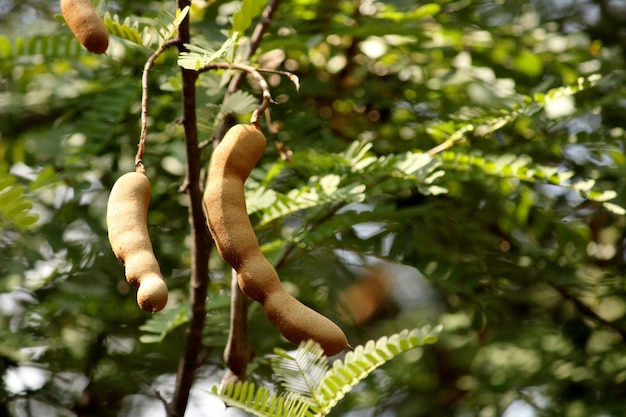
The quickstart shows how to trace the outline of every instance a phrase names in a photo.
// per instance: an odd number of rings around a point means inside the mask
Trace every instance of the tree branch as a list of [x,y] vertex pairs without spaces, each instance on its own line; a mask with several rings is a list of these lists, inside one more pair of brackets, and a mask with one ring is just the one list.
[[[191,314],[185,338],[185,347],[179,362],[174,395],[167,414],[172,417],[182,417],[185,412],[196,371],[199,365],[198,361],[202,346],[202,332],[205,324],[206,306],[206,300],[208,289],[208,261],[212,245],[202,205],[202,196],[200,182],[200,154],[198,146],[198,136],[196,120],[196,106],[195,83],[198,75],[196,71],[188,70],[181,68],[182,88],[182,124],[184,128],[185,136],[187,163],[186,168],[185,189],[189,198],[189,219],[191,238],[191,259],[190,292]],[[184,44],[190,42],[189,27],[189,15],[179,25],[179,51],[183,50]],[[178,0],[178,8],[182,9],[190,4],[190,0]]]
[[228,367],[227,372],[222,380],[222,384],[231,382],[242,381],[246,379],[246,368],[252,357],[252,349],[249,343],[247,335],[247,312],[249,301],[248,297],[242,292],[239,286],[236,270],[232,270],[231,287],[230,330],[228,340],[224,352],[224,359]]

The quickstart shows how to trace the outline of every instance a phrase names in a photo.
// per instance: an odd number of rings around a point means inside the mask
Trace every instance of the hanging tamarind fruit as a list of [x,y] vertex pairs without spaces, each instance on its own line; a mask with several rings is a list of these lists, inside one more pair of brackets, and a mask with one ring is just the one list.
[[89,51],[98,54],[104,54],[108,48],[109,42],[109,34],[103,21],[97,13],[90,0],[61,0],[60,3],[62,14],[69,28],[80,43]]
[[303,304],[287,292],[282,285],[275,269],[262,253],[247,213],[244,190],[244,184],[254,166],[258,163],[266,148],[266,140],[262,132],[253,125],[238,124],[230,128],[212,155],[203,201],[209,229],[220,255],[237,273],[238,282],[241,289],[246,295],[261,304],[268,319],[286,339],[296,344],[311,339],[319,343],[327,356],[332,356],[349,347],[345,334],[337,325],[327,318]]
[[153,313],[162,310],[167,303],[168,295],[168,288],[162,276],[159,265],[154,255],[147,227],[147,218],[150,195],[150,184],[146,175],[136,172],[131,172],[123,175],[115,183],[111,191],[107,206],[107,214],[106,218],[109,240],[114,253],[119,260],[124,264],[126,280],[137,289],[137,302],[142,310]]

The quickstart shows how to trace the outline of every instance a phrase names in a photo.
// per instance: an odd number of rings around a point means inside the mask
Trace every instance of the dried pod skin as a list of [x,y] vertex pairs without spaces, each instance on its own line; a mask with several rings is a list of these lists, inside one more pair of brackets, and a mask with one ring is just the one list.
[[343,331],[329,319],[307,307],[284,290],[276,271],[262,253],[247,213],[244,190],[244,184],[252,169],[260,159],[265,149],[266,141],[262,133],[252,125],[236,125],[230,129],[215,150],[211,159],[207,183],[203,199],[209,229],[221,256],[237,273],[239,286],[246,295],[262,304],[267,317],[286,339],[296,344],[309,339],[313,339],[320,344],[326,355],[330,356],[338,353],[349,346]]
[[60,4],[62,13],[68,26],[80,43],[89,51],[98,54],[104,54],[108,48],[109,40],[109,34],[103,21],[97,13],[90,0],[61,0]]
[[150,184],[148,179],[144,174],[133,172],[122,175],[115,183],[110,194],[107,207],[107,225],[109,241],[116,257],[124,264],[126,278],[129,283],[138,289],[137,300],[140,307],[145,311],[153,313],[161,310],[167,302],[167,287],[162,277],[158,263],[154,255],[148,232],[147,223],[148,208],[150,197]]

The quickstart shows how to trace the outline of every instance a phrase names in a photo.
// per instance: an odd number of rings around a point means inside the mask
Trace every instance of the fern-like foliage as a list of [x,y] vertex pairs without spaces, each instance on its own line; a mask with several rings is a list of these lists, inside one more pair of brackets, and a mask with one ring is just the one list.
[[126,79],[122,79],[114,81],[110,84],[106,95],[99,91],[92,94],[89,106],[85,108],[81,115],[81,119],[77,122],[76,129],[86,134],[90,138],[99,140],[97,142],[84,144],[83,153],[88,151],[95,155],[100,151],[101,147],[117,133],[116,126],[121,123],[132,105],[137,99],[140,91],[138,85]]
[[233,62],[238,42],[237,34],[233,34],[229,38],[219,45],[216,49],[211,45],[205,43],[197,45],[186,44],[187,52],[181,52],[178,59],[178,65],[186,69],[197,70],[214,62],[218,61]]
[[86,52],[72,34],[67,34],[35,35],[24,37],[19,37],[12,39],[5,35],[0,35],[0,59],[4,60],[19,57],[39,55],[49,58],[75,58],[86,54]]
[[162,341],[168,333],[189,321],[189,313],[190,307],[189,303],[181,303],[175,307],[166,310],[159,314],[150,317],[144,324],[140,326],[140,330],[145,333],[141,335],[139,340],[143,343],[158,343]]
[[218,393],[216,387],[213,392],[218,395],[227,404],[238,408],[256,416],[277,417],[304,417],[309,416],[307,403],[301,401],[300,396],[294,393],[286,394],[271,393],[267,388],[245,381],[227,385],[222,389]]
[[181,10],[177,10],[176,16],[166,13],[151,20],[141,28],[139,21],[126,16],[122,22],[118,15],[112,15],[107,12],[103,19],[106,27],[110,34],[137,45],[151,49],[161,45],[166,41],[174,37],[182,20],[186,17],[189,10],[188,6]]
[[316,416],[327,415],[334,406],[355,386],[377,368],[404,352],[423,345],[436,343],[438,335],[442,329],[440,325],[434,328],[428,326],[418,329],[406,330],[387,337],[383,337],[375,341],[371,340],[364,345],[356,347],[353,352],[348,352],[342,361],[338,360],[334,361],[332,367],[323,377],[314,395],[318,402],[315,412]]
[[[174,307],[166,309],[159,314],[151,315],[140,328],[143,333],[140,338],[141,343],[159,343],[171,332],[188,322],[191,308],[190,303],[181,303]],[[230,303],[230,296],[225,294],[211,291],[209,295],[206,308],[207,316],[205,328],[214,333],[226,332],[229,323],[228,318]]]
[[277,349],[277,356],[272,359],[271,366],[284,389],[283,393],[272,393],[265,387],[248,382],[240,382],[227,384],[221,387],[213,387],[212,392],[227,404],[238,408],[260,417],[291,416],[321,417],[328,414],[337,403],[361,381],[383,364],[404,352],[423,345],[435,343],[441,327],[432,328],[428,326],[420,329],[405,330],[391,336],[370,341],[346,354],[343,360],[338,359],[330,366],[320,346],[312,341],[303,342],[293,354]]
[[495,114],[483,115],[472,115],[470,124],[466,121],[467,117],[463,115],[451,116],[452,120],[436,123],[428,127],[427,131],[434,139],[443,141],[441,147],[446,149],[463,140],[470,134],[476,137],[486,137],[523,116],[531,116],[545,109],[547,105],[561,98],[573,96],[578,93],[598,85],[604,79],[597,75],[592,75],[587,77],[580,77],[575,84],[552,89],[545,93],[536,93],[532,96],[520,95],[516,102],[508,110],[501,110]]
[[[327,205],[337,204],[341,206],[362,201],[369,197],[392,194],[405,189],[416,188],[425,195],[446,193],[446,189],[436,184],[436,180],[444,174],[440,167],[440,161],[422,152],[406,152],[401,154],[376,157],[369,152],[373,144],[363,141],[354,141],[343,154],[331,154],[327,155],[311,154],[294,155],[294,162],[308,179],[307,183],[295,188],[284,194],[262,185],[254,187],[247,196],[248,214],[260,212],[259,226],[264,225],[302,210]],[[264,181],[269,182],[278,174],[284,165],[279,164],[271,169]]]
[[126,17],[122,22],[118,15],[111,15],[108,11],[105,15],[103,20],[109,33],[119,38],[140,46],[149,47],[155,42],[156,36],[156,32],[147,26],[140,30],[138,21],[133,21],[130,17]]
[[[525,182],[550,184],[576,191],[585,199],[605,203],[618,195],[614,190],[599,190],[595,188],[595,180],[589,179],[574,181],[573,178],[575,174],[573,171],[564,169],[559,166],[550,166],[537,164],[528,155],[520,155],[506,154],[493,157],[459,153],[447,150],[438,156],[448,170],[471,171],[483,175],[517,179]],[[608,208],[614,210],[613,206]]]
[[311,183],[297,189],[292,190],[285,194],[263,187],[259,187],[247,197],[249,214],[262,210],[262,216],[258,225],[262,226],[280,218],[292,215],[302,210],[313,208],[322,205],[336,203],[347,204],[353,202],[360,202],[364,200],[365,187],[360,184],[349,184],[339,187],[339,177],[333,174],[329,174],[320,178],[312,179]]

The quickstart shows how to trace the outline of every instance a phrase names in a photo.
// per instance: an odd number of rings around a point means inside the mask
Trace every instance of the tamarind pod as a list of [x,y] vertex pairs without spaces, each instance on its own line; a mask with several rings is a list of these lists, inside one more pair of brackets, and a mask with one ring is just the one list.
[[324,316],[306,306],[283,289],[269,294],[265,300],[263,307],[267,317],[286,339],[297,345],[303,341],[311,339],[317,342],[322,348],[326,356],[332,356],[350,347],[345,335],[336,324]]
[[142,277],[139,287],[137,290],[137,303],[142,310],[150,313],[154,313],[163,309],[167,303],[168,297],[168,287],[160,274],[152,273]]
[[210,164],[208,177],[203,200],[209,228],[221,257],[235,270],[239,270],[245,257],[249,257],[255,251],[260,251],[257,239],[247,213],[243,185],[253,168],[262,156],[266,146],[266,140],[263,134],[253,126],[240,124],[231,127],[213,153]]
[[251,257],[246,259],[238,273],[238,282],[242,292],[249,297],[262,304],[265,313],[269,320],[286,339],[297,345],[304,340],[312,339],[319,343],[327,356],[335,355],[349,346],[345,335],[341,329],[329,319],[303,304],[287,292],[282,285],[276,270],[258,249]]
[[108,48],[109,40],[109,35],[103,21],[97,13],[90,0],[61,0],[60,3],[62,14],[68,26],[80,43],[89,51],[98,54],[104,54]]
[[264,305],[266,298],[269,294],[283,289],[279,276],[274,268],[257,247],[244,262],[241,267],[237,271],[238,284],[244,294],[256,301]]
[[147,223],[148,208],[150,197],[150,184],[148,179],[143,173],[131,172],[123,175],[115,183],[111,191],[108,202],[106,219],[109,239],[113,251],[116,256],[124,265],[126,280],[137,289],[137,304],[145,311],[154,313],[161,310],[167,302],[168,296],[168,290],[161,274],[159,265],[154,255],[148,232]]
[[284,290],[276,271],[262,253],[247,213],[244,190],[244,184],[252,169],[260,159],[265,149],[266,141],[262,133],[252,125],[236,125],[230,129],[215,150],[212,156],[203,201],[209,229],[221,256],[237,273],[238,283],[244,294],[262,304],[267,317],[286,339],[296,344],[309,339],[313,339],[320,344],[327,356],[336,354],[349,346],[345,335],[337,325],[322,315],[307,307]]

